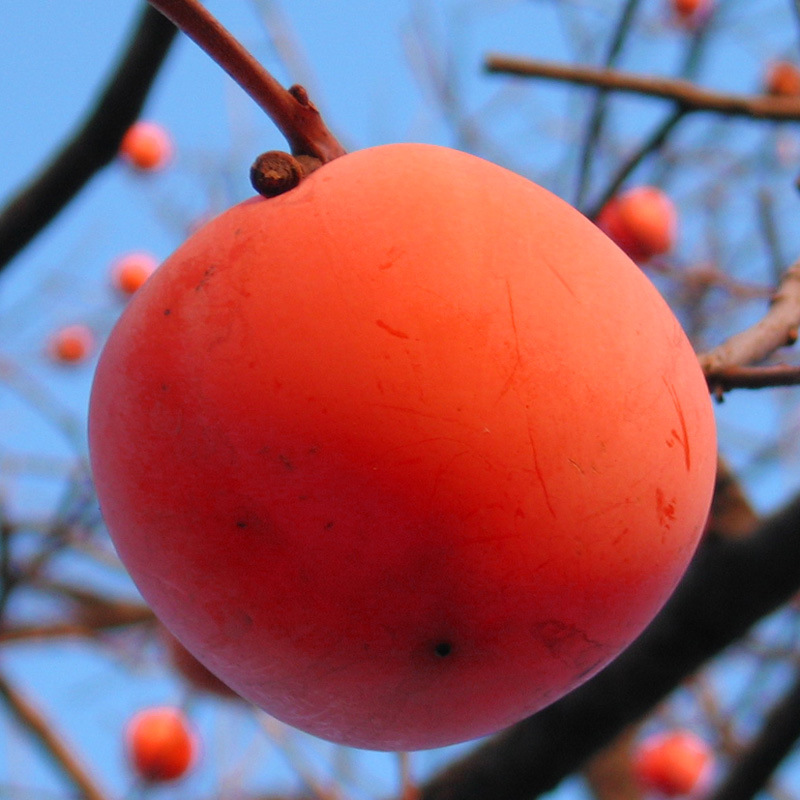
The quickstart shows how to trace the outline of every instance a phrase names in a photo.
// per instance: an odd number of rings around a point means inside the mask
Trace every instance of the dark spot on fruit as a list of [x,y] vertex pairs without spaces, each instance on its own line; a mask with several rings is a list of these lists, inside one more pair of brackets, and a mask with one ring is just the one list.
[[280,453],[279,458],[282,463],[288,470],[294,470],[294,465],[286,455]]
[[334,522],[335,521],[331,520],[327,522],[326,522],[324,526],[325,530],[329,530],[334,526]]
[[164,315],[167,316],[171,314],[171,310],[172,309],[168,308],[163,311]]
[[216,266],[212,265],[205,269],[203,275],[198,283],[195,287],[195,291],[199,291],[205,286],[216,271]]
[[452,646],[450,642],[446,641],[441,641],[436,643],[434,647],[434,651],[437,656],[441,658],[444,658],[450,655],[452,651]]
[[240,520],[236,522],[236,526],[241,529],[242,529],[246,528],[248,524],[245,520]]

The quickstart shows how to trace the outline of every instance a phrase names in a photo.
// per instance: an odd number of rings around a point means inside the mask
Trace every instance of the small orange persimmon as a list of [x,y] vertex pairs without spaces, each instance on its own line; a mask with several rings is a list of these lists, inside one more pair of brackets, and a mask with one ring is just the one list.
[[69,364],[79,363],[87,359],[95,346],[95,338],[90,328],[82,323],[63,327],[56,331],[50,338],[48,345],[48,351],[52,359],[60,363]]
[[158,266],[158,261],[151,254],[144,252],[131,252],[117,259],[112,266],[111,273],[111,281],[114,288],[124,295],[131,295],[141,287]]
[[772,96],[791,97],[800,95],[800,68],[792,62],[787,60],[779,60],[771,63],[768,68],[765,79],[765,91]]
[[133,716],[126,726],[125,735],[128,756],[132,767],[143,779],[153,782],[172,781],[184,776],[196,759],[198,747],[197,737],[188,720],[179,708],[168,706],[162,706],[144,709]]
[[171,137],[163,126],[155,122],[140,120],[133,124],[128,130],[122,140],[119,151],[124,160],[137,169],[144,171],[153,171],[164,167],[171,158],[173,150]]
[[696,27],[707,20],[711,12],[713,0],[671,0],[671,6],[673,14],[681,24],[691,27]]
[[637,262],[645,262],[654,256],[668,252],[674,246],[677,229],[677,214],[674,205],[669,197],[655,186],[639,186],[626,191],[609,200],[598,215],[597,224],[630,258]]
[[597,673],[643,630],[671,593],[693,553],[706,521],[717,463],[713,409],[695,353],[672,312],[642,271],[578,210],[521,176],[468,154],[427,144],[395,144],[354,152],[326,163],[285,194],[241,202],[197,230],[132,297],[105,346],[92,388],[89,435],[93,473],[104,517],[121,558],[156,614],[192,653],[241,696],[289,724],[334,741],[371,749],[404,750],[442,746],[488,734],[533,713]]
[[699,792],[707,785],[714,760],[711,749],[705,741],[691,732],[681,730],[654,735],[643,742],[635,753],[633,765],[635,775],[644,788],[653,790],[667,796],[686,795]]

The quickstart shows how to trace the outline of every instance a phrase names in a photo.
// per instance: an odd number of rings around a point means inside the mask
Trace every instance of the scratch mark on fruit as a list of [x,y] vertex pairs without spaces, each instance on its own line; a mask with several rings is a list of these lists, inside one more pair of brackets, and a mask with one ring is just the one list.
[[392,335],[402,339],[408,339],[411,337],[409,335],[397,329],[392,328],[386,323],[382,320],[376,320],[376,324],[381,328],[385,330]]
[[536,448],[534,442],[532,432],[529,427],[528,433],[533,462],[534,470],[541,486],[545,501],[549,511],[553,518],[557,518],[545,481],[544,476],[539,463]]
[[511,289],[509,280],[506,278],[506,285],[510,317],[511,326],[514,338],[515,356],[515,360],[508,376],[506,379],[497,399],[498,403],[504,397],[511,387],[515,376],[522,361],[519,338],[516,322]]
[[674,428],[671,432],[676,441],[682,446],[684,453],[685,466],[687,471],[690,471],[691,465],[691,456],[686,423],[678,395],[672,383],[662,376],[662,379],[669,393],[679,419],[681,430],[680,435]]
[[589,637],[585,631],[572,623],[554,619],[549,619],[533,626],[532,633],[535,638],[539,639],[552,656],[563,663],[589,673],[604,658],[601,654],[598,658],[598,652],[604,653],[605,648],[602,643]]
[[668,501],[662,489],[658,488],[656,491],[656,511],[658,516],[659,524],[668,530],[671,528],[671,524],[676,520],[676,500],[673,496]]
[[542,260],[559,282],[575,300],[579,299],[573,290],[553,264],[546,258],[542,254],[538,254],[538,257]]

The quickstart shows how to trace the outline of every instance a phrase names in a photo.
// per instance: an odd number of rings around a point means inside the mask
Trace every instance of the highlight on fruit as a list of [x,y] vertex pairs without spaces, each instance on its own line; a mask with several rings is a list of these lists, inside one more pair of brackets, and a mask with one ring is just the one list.
[[249,199],[208,222],[185,241],[131,298],[103,349],[92,389],[89,417],[91,462],[102,511],[118,553],[153,611],[191,653],[238,694],[286,723],[335,742],[374,750],[412,750],[444,746],[490,734],[529,716],[592,677],[638,636],[669,597],[692,557],[706,522],[716,470],[715,424],[707,386],[692,346],[668,306],[641,270],[592,222],[559,198],[525,178],[475,156],[433,145],[397,144],[364,149],[328,161],[283,195]]

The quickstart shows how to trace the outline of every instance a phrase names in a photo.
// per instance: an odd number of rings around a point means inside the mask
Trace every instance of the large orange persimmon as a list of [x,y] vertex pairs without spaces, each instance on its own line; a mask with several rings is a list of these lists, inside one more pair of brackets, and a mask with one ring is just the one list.
[[641,632],[672,591],[693,553],[707,516],[715,468],[715,428],[706,385],[689,342],[665,302],[632,261],[584,216],[536,184],[476,157],[433,145],[399,144],[368,149],[332,160],[282,196],[248,200],[207,223],[179,248],[132,298],[102,353],[90,402],[91,457],[102,509],[117,548],[146,600],[185,646],[238,693],[288,723],[334,741],[374,749],[418,749],[444,745],[496,731],[550,703],[601,669]]

